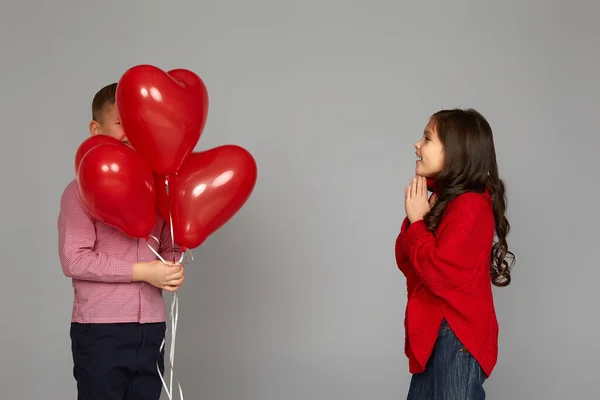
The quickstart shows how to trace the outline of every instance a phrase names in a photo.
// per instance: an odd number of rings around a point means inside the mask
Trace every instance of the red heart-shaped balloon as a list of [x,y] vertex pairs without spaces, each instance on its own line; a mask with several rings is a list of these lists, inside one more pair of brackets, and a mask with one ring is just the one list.
[[95,147],[99,145],[108,144],[121,144],[122,142],[110,136],[100,134],[96,134],[87,138],[81,143],[76,152],[74,163],[75,171],[75,176],[77,176],[80,163],[84,155],[90,150]]
[[138,65],[127,70],[119,80],[116,93],[116,102],[122,125],[129,140],[138,153],[144,158],[152,170],[160,174],[171,174],[179,170],[187,156],[191,153],[198,142],[205,125],[208,111],[208,94],[204,83],[200,77],[190,70],[178,69],[167,72],[151,65]]
[[83,202],[94,217],[107,224],[120,230],[127,235],[134,238],[145,238],[152,232],[156,222],[156,191],[153,173],[142,158],[132,149],[121,143],[115,144],[101,144],[91,149],[82,157],[79,167],[77,178],[79,189]]
[[177,173],[168,177],[168,194],[164,176],[157,176],[156,184],[157,190],[157,206],[160,214],[165,221],[169,222],[169,200],[173,227],[174,242],[185,248],[195,248],[204,242],[206,238],[222,226],[235,215],[248,199],[254,188],[257,178],[257,166],[254,158],[248,151],[238,145],[224,145],[204,151],[192,153]]

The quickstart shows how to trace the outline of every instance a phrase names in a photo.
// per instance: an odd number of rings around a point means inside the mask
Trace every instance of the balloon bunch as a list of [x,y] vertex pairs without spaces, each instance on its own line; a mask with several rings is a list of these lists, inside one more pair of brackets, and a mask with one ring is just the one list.
[[117,83],[116,104],[124,130],[133,149],[113,138],[101,135],[91,136],[80,145],[75,156],[75,169],[81,195],[91,214],[103,222],[134,238],[148,237],[154,228],[157,213],[170,225],[174,242],[184,250],[196,248],[237,213],[251,195],[257,179],[257,165],[252,155],[240,146],[229,144],[198,152],[193,152],[205,127],[208,111],[208,92],[202,79],[191,70],[177,69],[166,72],[152,65],[138,65],[127,70]]

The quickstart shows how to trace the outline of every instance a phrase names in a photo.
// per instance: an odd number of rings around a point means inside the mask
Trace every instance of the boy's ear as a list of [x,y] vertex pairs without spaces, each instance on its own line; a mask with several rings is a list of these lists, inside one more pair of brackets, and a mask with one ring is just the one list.
[[89,129],[91,136],[96,135],[101,133],[100,126],[98,122],[94,120],[92,120],[89,125]]

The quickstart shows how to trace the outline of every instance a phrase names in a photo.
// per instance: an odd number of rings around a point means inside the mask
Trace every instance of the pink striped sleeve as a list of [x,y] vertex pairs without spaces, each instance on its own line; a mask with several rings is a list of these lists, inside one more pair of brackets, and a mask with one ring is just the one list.
[[58,223],[58,244],[59,256],[64,274],[68,277],[83,280],[102,282],[131,282],[133,271],[133,263],[109,257],[94,251],[94,247],[96,240],[96,233],[93,219],[84,208],[78,198],[78,189],[76,181],[72,181],[62,194]]

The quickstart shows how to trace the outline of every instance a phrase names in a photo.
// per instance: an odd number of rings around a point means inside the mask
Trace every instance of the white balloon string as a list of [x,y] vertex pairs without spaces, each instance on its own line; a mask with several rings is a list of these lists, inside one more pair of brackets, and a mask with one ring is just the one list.
[[171,206],[171,201],[169,185],[169,178],[167,175],[165,178],[165,184],[168,203],[169,221],[172,248],[173,260],[171,261],[175,262],[175,246],[174,235],[173,222]]
[[[167,322],[171,322],[171,343],[169,355],[169,385],[167,385],[162,373],[161,374],[159,363],[157,363],[157,369],[162,383],[169,400],[173,400],[173,379],[176,382],[181,400],[183,400],[183,394],[181,386],[179,382],[175,377],[174,363],[175,353],[176,331],[178,322],[179,304],[177,292],[173,292],[170,313]],[[149,239],[153,239],[160,245],[160,241],[155,236],[151,235],[147,237],[147,244],[149,248],[163,263],[167,264],[163,257],[149,244]],[[167,323],[165,334],[160,347],[159,352],[162,352],[166,345],[166,339],[169,332],[169,324]],[[181,264],[185,259],[185,254],[183,251],[177,264]],[[173,262],[175,262],[175,253],[173,250]]]

